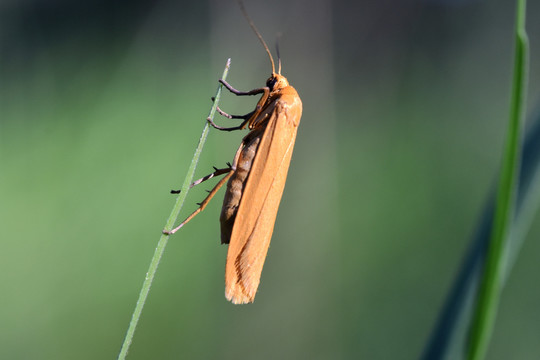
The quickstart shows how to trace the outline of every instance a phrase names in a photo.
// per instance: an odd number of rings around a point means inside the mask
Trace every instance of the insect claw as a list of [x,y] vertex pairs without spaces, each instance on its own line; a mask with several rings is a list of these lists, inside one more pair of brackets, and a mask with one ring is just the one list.
[[232,166],[230,162],[228,162],[226,163],[229,168],[232,168]]
[[218,171],[218,167],[217,169],[214,165],[213,168],[215,171]]
[[181,190],[170,190],[170,193],[173,194],[177,194],[181,193]]
[[200,206],[203,204],[201,203],[195,203]]
[[214,102],[215,102],[215,97],[211,97],[211,101]]

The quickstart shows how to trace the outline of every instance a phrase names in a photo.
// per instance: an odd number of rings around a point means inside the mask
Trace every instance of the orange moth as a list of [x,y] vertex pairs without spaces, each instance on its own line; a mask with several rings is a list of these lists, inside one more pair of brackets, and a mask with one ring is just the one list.
[[218,126],[208,117],[209,123],[218,130],[226,131],[241,130],[247,126],[250,131],[243,139],[231,165],[224,169],[218,169],[213,173],[193,183],[196,185],[215,176],[226,174],[210,192],[198,209],[176,228],[166,233],[171,234],[175,232],[203,210],[219,189],[228,181],[220,218],[221,226],[221,242],[229,245],[225,275],[225,295],[228,300],[236,304],[252,303],[258,287],[263,266],[270,242],[279,205],[284,188],[302,111],[302,103],[297,92],[281,74],[281,60],[276,74],[273,58],[266,43],[245,11],[243,4],[239,1],[241,10],[269,56],[272,67],[272,73],[264,87],[245,92],[236,90],[224,80],[219,81],[233,94],[243,96],[263,94],[252,113],[240,116],[227,114],[218,108],[220,114],[231,119],[243,119],[242,123],[237,127],[225,128]]

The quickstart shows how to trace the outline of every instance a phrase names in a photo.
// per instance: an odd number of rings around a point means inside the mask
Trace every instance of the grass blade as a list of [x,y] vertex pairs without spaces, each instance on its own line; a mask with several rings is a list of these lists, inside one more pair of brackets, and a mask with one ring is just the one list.
[[521,159],[520,155],[524,118],[527,81],[527,60],[528,50],[527,37],[525,29],[525,18],[526,0],[517,0],[516,38],[513,81],[510,116],[502,168],[498,186],[494,218],[486,260],[482,274],[480,289],[471,330],[468,358],[472,360],[479,360],[485,357],[494,325],[504,278],[503,273],[503,267],[506,251],[506,243],[510,233],[510,226],[513,219],[518,181],[518,175]]
[[[487,251],[494,222],[496,193],[492,193],[487,202],[470,246],[438,319],[429,341],[421,358],[425,360],[448,359],[460,359],[465,357],[469,348],[468,336],[472,321],[474,308]],[[534,216],[540,205],[540,110],[535,117],[532,127],[528,130],[522,151],[522,165],[513,171],[520,173],[514,180],[514,195],[517,190],[517,196],[513,221],[509,230],[510,234],[504,250],[505,260],[500,268],[499,289],[502,287],[517,257]],[[525,2],[518,3],[518,20],[516,24],[516,57],[514,73],[513,95],[511,103],[511,124],[520,125],[524,110],[528,51],[525,30]],[[508,134],[521,139],[521,125],[518,134]],[[515,151],[520,151],[519,143],[514,143]],[[507,220],[512,218],[510,214]]]
[[[477,294],[480,275],[483,266],[493,220],[495,194],[493,192],[488,199],[469,248],[444,305],[421,359],[426,360],[451,360],[464,358],[467,351],[467,332],[470,327],[474,301]],[[529,122],[533,124],[528,130],[525,139],[522,154],[522,165],[520,169],[519,182],[514,221],[511,228],[511,235],[507,244],[507,250],[508,257],[503,269],[504,283],[516,259],[525,237],[540,206],[540,109],[535,116]]]
[[[121,349],[117,360],[125,360],[130,346],[141,314],[161,258],[168,241],[169,235],[162,234],[159,241],[153,256],[147,273],[134,311]],[[177,198],[176,202],[166,223],[165,230],[171,230],[175,223],[179,214],[192,182],[197,164],[209,131],[209,124],[206,122],[197,147],[183,184],[181,191]],[[221,96],[222,85],[220,84],[217,89],[214,102],[208,118],[213,119]],[[227,76],[230,65],[230,59],[228,59],[221,79],[225,80]]]

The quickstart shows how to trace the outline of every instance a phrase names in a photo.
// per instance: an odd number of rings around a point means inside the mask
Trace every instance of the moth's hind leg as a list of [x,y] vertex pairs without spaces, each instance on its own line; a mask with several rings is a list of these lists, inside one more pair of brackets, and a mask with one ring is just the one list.
[[[222,175],[227,173],[231,170],[232,166],[229,162],[228,164],[227,162],[228,168],[218,169],[214,166],[214,172],[195,181],[190,185],[190,189],[197,185],[214,177]],[[182,191],[180,190],[171,190],[170,193],[173,194],[178,194]]]
[[175,233],[192,219],[204,209],[217,192],[228,180],[235,172],[237,167],[238,161],[241,151],[244,146],[243,142],[238,149],[235,155],[232,165],[230,163],[228,168],[224,169],[218,169],[213,173],[194,182],[192,185],[193,186],[204,181],[207,177],[209,178],[215,176],[214,174],[218,172],[227,173],[227,175],[219,181],[216,185],[210,192],[206,198],[199,205],[199,207],[178,226],[170,231],[165,229],[161,232],[166,235],[170,235]]
[[205,208],[210,201],[215,195],[220,188],[224,185],[233,174],[234,172],[231,167],[228,169],[229,173],[223,178],[222,178],[210,192],[207,197],[203,201],[203,202],[199,204],[199,207],[178,226],[170,231],[164,230],[162,232],[167,235],[171,235],[178,231],[181,228],[190,221]]

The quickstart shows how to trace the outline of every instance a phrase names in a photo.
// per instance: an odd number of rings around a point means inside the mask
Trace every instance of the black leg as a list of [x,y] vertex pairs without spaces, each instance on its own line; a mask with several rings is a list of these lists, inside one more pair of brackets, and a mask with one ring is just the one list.
[[264,93],[266,88],[260,88],[245,92],[237,90],[224,80],[220,78],[219,82],[225,86],[229,91],[236,95],[241,96],[252,95],[256,95],[262,93]]
[[[228,168],[218,169],[214,167],[215,171],[212,173],[208,175],[193,182],[190,186],[190,188],[192,188],[197,185],[214,177],[222,175],[230,172],[232,169],[231,165],[229,163],[226,165],[230,166]],[[180,190],[171,190],[170,193],[173,194],[178,194],[182,191]]]
[[253,115],[256,112],[254,111],[244,115],[231,115],[221,110],[219,106],[215,108],[220,114],[221,115],[230,119],[242,119],[244,120],[239,126],[226,128],[227,127],[222,127],[215,124],[213,120],[209,117],[207,119],[211,126],[221,131],[231,131],[240,130],[244,129],[249,120]]
[[219,113],[221,115],[227,118],[232,119],[243,119],[245,120],[251,118],[255,111],[253,111],[247,114],[243,115],[231,115],[225,112],[219,108],[219,105],[216,109]]
[[209,116],[207,119],[207,120],[210,124],[210,125],[218,130],[223,131],[231,131],[240,130],[244,129],[245,125],[248,123],[249,119],[244,120],[239,126],[226,128],[227,127],[221,127],[215,124]]

